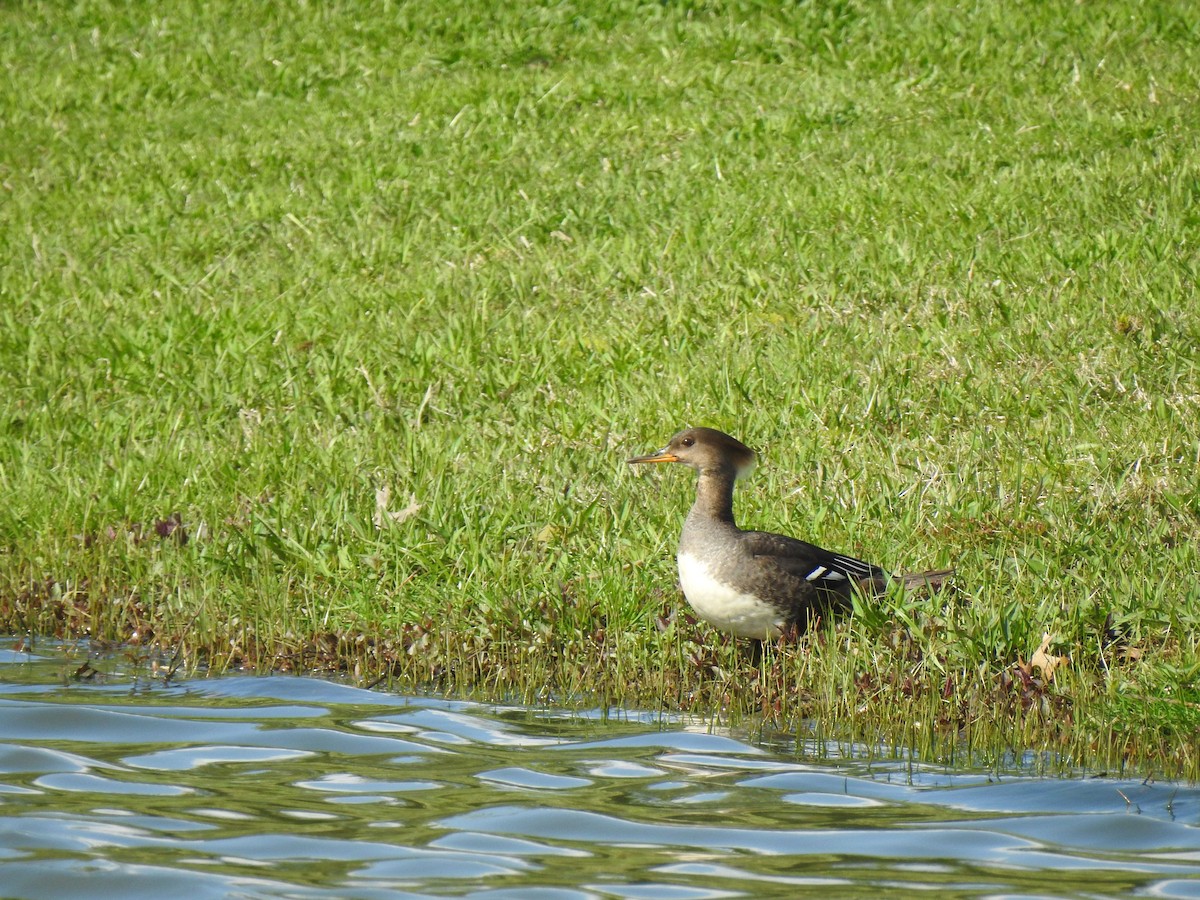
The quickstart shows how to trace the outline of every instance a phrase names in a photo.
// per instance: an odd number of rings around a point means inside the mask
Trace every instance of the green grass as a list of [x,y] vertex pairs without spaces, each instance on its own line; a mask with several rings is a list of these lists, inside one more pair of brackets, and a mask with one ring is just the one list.
[[[1200,593],[1199,169],[1200,25],[1190,3],[607,3],[497,8],[492,3],[110,4],[15,2],[0,8],[0,628],[163,643],[216,667],[348,668],[364,681],[522,699],[670,705],[737,720],[763,713],[774,726],[913,746],[930,759],[997,759],[1029,749],[1055,751],[1065,766],[1197,777]],[[685,423],[722,427],[763,452],[764,463],[736,500],[742,524],[796,534],[900,570],[956,564],[957,591],[935,599],[893,598],[754,667],[730,642],[689,620],[674,580],[673,545],[693,488],[688,472],[632,473],[622,460],[656,448]],[[1069,662],[1049,684],[1013,675],[1048,633]]]

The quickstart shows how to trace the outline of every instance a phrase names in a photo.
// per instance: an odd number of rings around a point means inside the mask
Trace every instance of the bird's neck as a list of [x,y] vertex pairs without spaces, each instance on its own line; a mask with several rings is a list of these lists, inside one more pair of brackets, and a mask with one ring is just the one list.
[[733,504],[733,496],[736,473],[722,470],[701,472],[698,479],[696,499],[689,514],[689,519],[707,521],[716,521],[734,525]]

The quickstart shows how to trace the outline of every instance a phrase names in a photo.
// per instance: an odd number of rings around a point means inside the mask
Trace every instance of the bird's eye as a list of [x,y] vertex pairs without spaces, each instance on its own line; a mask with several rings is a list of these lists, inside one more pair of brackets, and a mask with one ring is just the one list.
[[681,440],[681,444],[686,447],[690,447],[694,445],[695,441],[693,437],[686,437]]

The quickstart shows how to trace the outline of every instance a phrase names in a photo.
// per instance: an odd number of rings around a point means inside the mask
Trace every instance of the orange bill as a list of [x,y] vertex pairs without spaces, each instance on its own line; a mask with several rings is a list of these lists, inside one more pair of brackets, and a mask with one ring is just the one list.
[[679,458],[665,447],[664,449],[652,454],[632,458],[626,461],[630,464],[650,463],[673,462],[678,462]]

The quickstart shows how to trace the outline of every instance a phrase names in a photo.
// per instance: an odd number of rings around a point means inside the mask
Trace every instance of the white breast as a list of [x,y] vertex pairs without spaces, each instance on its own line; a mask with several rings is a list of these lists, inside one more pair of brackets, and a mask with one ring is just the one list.
[[677,560],[681,586],[688,602],[700,617],[719,629],[730,632],[738,636],[763,639],[778,636],[784,619],[773,605],[760,601],[751,595],[740,592],[714,578],[703,561],[689,554],[680,553]]

